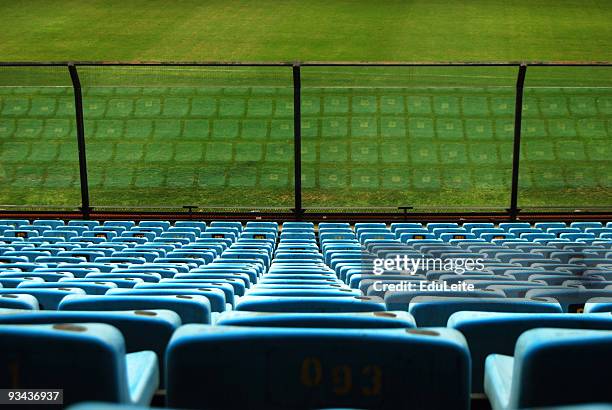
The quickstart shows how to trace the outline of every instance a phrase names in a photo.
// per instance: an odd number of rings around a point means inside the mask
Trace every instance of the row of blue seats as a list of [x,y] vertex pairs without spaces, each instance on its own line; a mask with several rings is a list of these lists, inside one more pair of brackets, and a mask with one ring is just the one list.
[[[2,275],[16,275],[12,279],[19,282],[14,293],[10,288],[4,294],[15,300],[39,292],[38,299],[53,289],[36,289],[36,284],[23,283],[31,273],[31,281],[51,288],[63,283],[77,286],[100,286],[96,291],[81,288],[62,288],[52,305],[60,311],[20,312],[41,318],[41,323],[57,323],[59,316],[75,321],[108,323],[106,313],[86,311],[107,311],[132,310],[125,313],[133,323],[134,318],[159,318],[153,308],[174,310],[174,330],[179,324],[190,323],[175,332],[175,336],[188,329],[184,342],[187,346],[189,337],[211,344],[215,352],[225,352],[214,346],[214,339],[239,349],[241,345],[268,351],[278,337],[296,333],[295,328],[310,328],[306,335],[310,342],[295,336],[296,342],[317,346],[313,339],[333,341],[336,335],[321,336],[322,329],[343,328],[335,334],[346,334],[347,341],[355,350],[346,349],[352,363],[357,363],[338,369],[332,355],[323,349],[319,355],[252,363],[253,368],[241,369],[236,361],[224,371],[228,380],[238,373],[268,375],[262,369],[283,365],[285,376],[272,372],[262,383],[271,383],[271,379],[285,379],[285,390],[295,392],[297,387],[285,375],[296,365],[300,370],[299,387],[315,389],[305,393],[302,389],[290,397],[300,397],[300,402],[284,396],[280,401],[270,403],[267,397],[260,396],[261,387],[253,390],[254,407],[314,407],[319,405],[351,405],[386,408],[385,402],[397,404],[386,393],[372,394],[378,372],[373,359],[361,360],[353,354],[363,348],[344,329],[385,329],[389,327],[413,330],[408,334],[432,337],[449,335],[454,340],[452,319],[463,311],[524,312],[523,316],[534,318],[533,327],[565,327],[567,322],[554,324],[555,317],[587,319],[593,317],[609,318],[609,313],[563,314],[559,312],[571,310],[556,298],[502,298],[498,291],[468,294],[441,294],[439,300],[431,293],[408,295],[401,292],[383,293],[384,299],[364,294],[361,285],[374,276],[386,283],[398,272],[384,272],[382,275],[365,275],[361,265],[373,257],[404,253],[415,257],[480,245],[480,249],[514,250],[511,246],[543,246],[535,241],[500,239],[489,243],[481,239],[414,239],[406,243],[379,230],[413,229],[407,226],[320,223],[318,233],[312,223],[286,223],[280,228],[274,223],[256,222],[244,227],[238,224],[213,229],[224,231],[203,243],[191,236],[173,240],[154,242],[170,228],[170,223],[152,237],[141,237],[146,243],[100,241],[101,243],[60,242],[50,245],[64,246],[66,244],[92,246],[108,245],[115,253],[149,244],[157,257],[151,261],[115,260],[102,263],[81,261],[70,266],[61,263],[55,268],[41,268],[35,261],[30,272],[10,271]],[[164,341],[149,349],[150,340],[136,345],[135,349],[152,350],[158,360],[160,386],[167,386],[170,405],[172,388],[180,389],[186,382],[171,388],[172,381],[190,373],[194,377],[195,367],[178,367],[176,377],[171,377],[172,341],[167,342],[171,319],[165,314]],[[518,272],[533,273],[533,266],[521,266],[514,257],[502,262],[499,258],[488,258],[486,269],[504,269],[502,275],[485,274],[471,280],[493,280],[487,276],[504,276],[518,286],[517,278],[505,272],[513,268]],[[209,260],[200,257],[154,262],[162,254],[194,245],[205,248],[190,248],[210,256]],[[460,382],[467,383],[467,398],[470,392],[483,392],[484,365],[472,364],[473,374]],[[450,275],[449,279],[441,271],[408,277],[412,280],[431,283],[453,280],[477,275]],[[598,251],[606,262],[605,241],[560,241],[563,245]],[[557,258],[549,272],[566,279],[581,279]],[[360,389],[352,387],[345,393],[337,393],[348,376],[362,372]],[[586,310],[610,312],[611,299],[588,300]],[[217,404],[206,404],[213,407],[236,407],[233,392],[225,392]],[[583,282],[578,289],[583,296],[610,295],[605,289],[586,289]],[[190,402],[179,407],[203,407],[202,400],[181,392]],[[31,240],[24,237],[6,244],[9,247],[21,243],[28,249]],[[120,312],[109,315],[110,324],[128,326],[119,320]],[[266,330],[271,327],[294,327],[277,335]],[[143,359],[140,366],[147,369],[153,367],[150,360]],[[401,312],[390,311],[394,296]],[[399,336],[387,335],[384,339],[401,343]],[[606,263],[597,266],[598,273],[609,271]],[[493,350],[487,353],[513,354],[511,350]],[[538,316],[552,321],[535,323]],[[133,229],[137,224],[127,222],[126,229]],[[323,362],[332,364],[331,369],[323,369]],[[431,224],[427,230],[445,228]],[[237,354],[228,351],[227,355],[238,360]],[[459,398],[441,398],[441,403]],[[64,271],[73,269],[80,277]],[[468,362],[477,359],[468,353]],[[142,371],[151,380],[152,372]],[[436,404],[424,408],[443,408]],[[50,244],[32,243],[47,248]],[[198,305],[200,316],[193,314]],[[519,229],[502,226],[495,229]],[[41,282],[50,278],[57,282]],[[447,226],[448,229],[458,229],[457,226]],[[421,326],[436,326],[434,330]],[[435,343],[436,349],[445,344]],[[40,269],[58,269],[55,272]]]
[[[433,327],[415,328],[408,318],[395,317],[393,313],[382,315],[344,314],[345,318],[331,315],[316,318],[312,315],[261,315],[251,317],[251,324],[185,325],[178,327],[169,312],[142,311],[107,314],[74,313],[71,317],[29,317],[19,312],[0,315],[0,344],[5,354],[1,359],[6,368],[14,369],[3,382],[4,386],[36,388],[46,387],[60,378],[66,401],[103,400],[127,403],[148,404],[159,385],[158,347],[152,341],[162,332],[167,347],[163,350],[168,405],[183,408],[307,408],[337,406],[376,408],[403,408],[407,402],[426,409],[468,408],[475,375],[485,375],[477,384],[483,386],[495,410],[578,402],[611,400],[607,376],[612,357],[612,317],[608,314],[571,315],[461,312],[454,315],[448,328]],[[203,372],[210,376],[202,383]],[[273,396],[265,394],[272,388]]]

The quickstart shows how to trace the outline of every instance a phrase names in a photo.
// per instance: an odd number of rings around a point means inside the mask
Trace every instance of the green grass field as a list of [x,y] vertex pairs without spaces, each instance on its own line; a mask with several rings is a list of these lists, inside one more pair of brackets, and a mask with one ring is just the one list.
[[0,5],[0,26],[2,30],[0,52],[2,60],[98,60],[263,61],[283,60],[435,61],[572,60],[612,60],[612,6],[608,0],[467,0],[459,1],[437,0],[386,0],[382,3],[368,0],[181,0],[169,2],[164,0],[1,0]]
[[[107,1],[0,1],[0,21],[3,27],[0,60],[43,60],[269,61],[314,60],[405,61],[612,60],[612,5],[603,1],[472,1],[454,2],[420,1],[385,1],[384,6],[368,1],[211,1],[207,2]],[[441,210],[455,208],[504,209],[509,202],[516,68],[303,68],[302,179],[305,208],[376,208],[410,206]],[[95,207],[156,207],[194,205],[202,207],[291,208],[293,204],[292,90],[290,69],[165,68],[81,68],[80,73],[83,85],[91,201]],[[532,68],[528,72],[525,94],[520,204],[522,208],[557,207],[585,209],[612,205],[612,68]],[[74,207],[80,202],[72,92],[66,69],[0,69],[0,205]]]

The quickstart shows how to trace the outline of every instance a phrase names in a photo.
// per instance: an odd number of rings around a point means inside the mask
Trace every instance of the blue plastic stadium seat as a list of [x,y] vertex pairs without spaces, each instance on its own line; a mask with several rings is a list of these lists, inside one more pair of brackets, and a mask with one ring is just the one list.
[[534,313],[507,313],[485,312],[456,312],[448,319],[448,327],[458,330],[466,337],[470,349],[472,361],[472,393],[483,393],[484,369],[485,359],[489,354],[496,353],[507,355],[513,355],[516,341],[522,333],[528,330],[541,327],[612,330],[612,315],[598,314]]
[[553,298],[557,300],[562,307],[564,312],[575,313],[579,313],[583,312],[585,303],[590,299],[598,297],[612,297],[612,289],[591,289],[570,288],[566,289],[532,289],[528,291],[524,297],[533,299],[544,298]]
[[612,402],[612,391],[609,387],[609,372],[612,361],[612,331],[596,330],[555,329],[541,328],[527,331],[520,336],[515,346],[514,357],[497,354],[489,355],[486,360],[485,369],[485,391],[494,410],[561,405],[594,402]]
[[64,394],[63,398],[65,405],[85,400],[96,400],[122,403],[149,404],[158,386],[159,376],[158,362],[154,352],[148,350],[125,355],[125,346],[123,337],[117,328],[104,324],[89,323],[83,324],[27,325],[0,325],[0,349],[3,353],[0,357],[0,367],[10,370],[0,374],[0,385],[15,388],[49,388],[49,386],[62,386]]
[[589,299],[586,304],[585,302],[584,313],[586,313],[612,312],[612,297],[597,297]]
[[271,313],[236,311],[223,312],[217,319],[216,325],[233,326],[268,327],[324,328],[412,328],[416,327],[414,319],[408,312],[370,312],[348,313]]
[[164,231],[168,229],[171,225],[172,224],[168,221],[143,221],[139,222],[138,227],[143,228],[155,227],[156,228],[162,228]]
[[211,323],[211,308],[209,300],[206,297],[198,295],[186,295],[164,296],[106,295],[102,296],[94,295],[77,295],[66,297],[59,305],[57,310],[86,311],[153,310],[165,309],[173,311],[179,315],[182,323]]
[[39,305],[38,300],[33,296],[26,294],[15,294],[7,293],[5,294],[0,294],[0,309],[11,309],[34,310],[39,310]]
[[[23,282],[16,287],[19,289],[53,289],[69,287],[72,288],[78,288],[84,290],[86,294],[97,295],[103,295],[109,290],[117,287],[117,285],[111,282],[79,282],[75,280],[69,283],[63,282],[47,282],[43,283],[31,281],[27,281]],[[71,278],[67,279],[71,281]]]
[[[116,285],[120,288],[133,288],[136,284],[145,282],[141,279],[134,278],[118,279],[111,279],[107,278],[102,280],[102,284],[103,283],[112,283]],[[77,279],[62,279],[57,283],[61,284],[65,284],[68,286],[72,283],[82,284],[85,283],[94,283],[101,282],[99,279],[93,278],[79,278]]]
[[66,323],[103,323],[111,325],[120,330],[125,340],[126,352],[131,353],[146,350],[150,350],[156,353],[161,369],[160,374],[163,378],[163,368],[165,361],[165,351],[168,343],[173,333],[181,324],[180,317],[174,312],[167,310],[104,311],[49,311],[31,312],[5,311],[0,309],[0,325],[13,324],[43,324]]
[[65,287],[61,287],[49,289],[24,288],[0,289],[0,295],[6,294],[25,295],[30,295],[34,297],[38,300],[39,308],[46,310],[56,310],[63,299],[70,295],[84,295],[86,294],[84,290],[77,288],[73,288],[68,285]]
[[91,230],[92,229],[97,226],[99,226],[99,221],[94,221],[76,220],[72,220],[68,222],[67,226],[75,226],[80,227],[78,226],[86,227]]
[[483,298],[506,298],[502,291],[482,290],[465,291],[459,290],[454,291],[444,290],[431,290],[429,291],[416,289],[412,290],[388,292],[384,295],[384,300],[388,310],[393,311],[397,310],[402,311],[408,311],[411,301],[416,297],[424,296],[433,297],[437,296],[444,297],[460,297]]
[[[342,407],[393,409],[406,407],[408,402],[421,409],[467,409],[469,405],[469,353],[464,340],[459,332],[443,328],[415,329],[301,329],[188,325],[180,328],[173,337],[168,348],[167,357],[168,384],[167,389],[168,405],[181,408],[222,408],[227,409],[262,408],[271,409],[292,408],[296,409]],[[215,376],[201,382],[202,369]]]
[[509,312],[520,313],[562,313],[561,306],[553,298],[548,301],[530,300],[522,298],[481,298],[459,297],[431,296],[417,296],[411,300],[408,312],[413,315],[419,327],[434,326],[446,326],[449,318],[453,313],[461,311]]
[[222,289],[218,288],[203,286],[198,288],[144,288],[120,289],[120,288],[109,290],[106,295],[137,296],[157,296],[180,295],[197,295],[206,297],[209,300],[212,312],[222,312],[226,310],[226,302],[225,293]]
[[238,301],[235,309],[239,311],[264,312],[282,312],[305,313],[346,312],[367,312],[386,311],[385,305],[380,298],[368,297],[311,297],[307,298],[285,297],[245,296]]

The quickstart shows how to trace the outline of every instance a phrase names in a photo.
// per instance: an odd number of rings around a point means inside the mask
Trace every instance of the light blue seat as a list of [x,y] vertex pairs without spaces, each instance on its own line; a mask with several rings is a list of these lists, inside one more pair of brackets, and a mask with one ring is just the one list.
[[25,219],[0,219],[0,225],[5,225],[9,226],[18,227],[22,225],[26,225],[30,223],[29,220]]
[[0,309],[9,309],[34,310],[39,310],[39,305],[38,300],[34,296],[27,294],[18,294],[4,293],[0,295]]
[[531,224],[527,222],[510,222],[506,223],[501,223],[499,224],[499,228],[504,229],[502,230],[509,231],[510,229],[517,228],[531,228]]
[[[560,289],[564,290],[568,288],[568,286],[552,286],[544,284],[538,282],[534,282],[531,284],[517,284],[511,281],[512,282],[505,282],[508,284],[492,284],[487,286],[487,289],[491,289],[501,291],[509,298],[523,298],[529,290],[536,289]],[[526,283],[522,282],[516,281],[519,283]]]
[[237,301],[236,310],[240,311],[263,312],[282,312],[305,313],[346,312],[367,312],[386,311],[385,305],[380,298],[368,297],[311,297],[307,298],[291,297],[246,296]]
[[[485,381],[484,388],[493,410],[560,405],[594,402],[612,402],[612,391],[609,387],[609,372],[612,361],[612,331],[540,328],[527,331],[519,337],[514,352],[514,357],[498,354],[488,355],[485,365]],[[577,375],[588,375],[588,377],[571,377]]]
[[612,297],[612,289],[591,289],[569,288],[567,289],[533,289],[528,291],[525,296],[527,298],[553,298],[557,300],[562,307],[564,312],[574,313],[578,312],[579,313],[583,312],[585,303],[590,299],[598,297]]
[[225,293],[221,288],[207,287],[203,286],[198,288],[159,288],[155,287],[151,288],[141,288],[135,287],[131,289],[123,289],[119,288],[109,290],[105,295],[138,296],[161,296],[190,295],[204,296],[209,300],[212,312],[222,312],[226,310],[226,302]]
[[220,271],[207,272],[205,271],[201,271],[196,273],[180,274],[175,275],[173,279],[178,280],[227,280],[240,281],[245,288],[251,288],[251,283],[250,278],[248,274],[244,272]]
[[[59,282],[44,283],[29,281],[24,281],[16,287],[19,289],[55,289],[68,287],[73,288],[78,288],[84,290],[86,294],[95,295],[104,295],[108,290],[119,287],[117,285],[111,282],[80,282],[74,281],[69,283],[58,281]],[[72,277],[67,279],[73,279]]]
[[490,232],[486,233],[481,233],[480,238],[486,241],[494,241],[492,242],[516,238],[517,237],[513,234],[505,232]]
[[291,228],[310,229],[314,229],[314,224],[311,222],[285,222],[282,224],[282,228]]
[[415,318],[416,322],[419,327],[435,326],[446,326],[449,318],[452,314],[461,311],[509,312],[520,313],[563,313],[560,305],[553,298],[547,301],[533,300],[529,300],[522,298],[481,298],[459,297],[435,296],[417,296],[411,300],[408,311]]
[[94,227],[92,231],[89,231],[83,232],[81,236],[85,238],[100,238],[105,241],[110,240],[115,237],[119,235],[118,234],[115,230],[99,229],[104,227]]
[[164,231],[168,229],[171,225],[169,221],[143,221],[139,222],[138,227],[143,228],[152,228],[150,227],[156,228],[160,228]]
[[29,250],[11,251],[5,252],[2,256],[2,258],[15,257],[22,257],[26,258],[26,262],[35,262],[36,259],[40,257],[50,257],[52,253],[45,251],[33,250],[27,249]]
[[268,289],[257,286],[254,289],[247,292],[247,296],[258,296],[281,297],[297,297],[301,298],[318,297],[352,297],[361,296],[361,292],[354,289],[337,289],[331,288],[309,289]]
[[32,238],[40,236],[39,232],[37,230],[33,229],[27,229],[15,228],[17,229],[7,230],[3,231],[3,236],[8,237],[13,237],[17,238],[26,239]]
[[228,311],[223,313],[217,318],[216,325],[233,326],[268,327],[324,328],[355,328],[359,329],[380,328],[412,328],[416,327],[414,319],[408,312],[368,312],[346,313],[269,313],[238,311]]
[[5,278],[30,278],[37,277],[42,279],[47,282],[56,282],[63,278],[74,278],[73,274],[69,272],[48,272],[37,270],[29,272],[15,272],[1,273],[0,277]]
[[570,227],[579,229],[583,231],[584,231],[588,228],[602,228],[603,224],[600,222],[572,222],[570,226]]
[[172,285],[176,284],[177,285],[185,284],[198,286],[201,285],[207,286],[207,284],[217,284],[228,285],[232,287],[233,293],[236,296],[242,296],[245,294],[246,288],[244,281],[231,278],[227,279],[222,278],[210,279],[185,279],[167,278],[160,281],[160,285],[167,284]]
[[115,269],[110,273],[129,273],[127,274],[136,273],[155,273],[159,274],[161,278],[171,278],[178,273],[177,269],[166,267],[157,267],[153,264],[145,266],[139,265],[131,266],[127,268],[121,268]]
[[140,279],[146,282],[150,282],[155,283],[161,281],[161,276],[159,273],[151,272],[141,272],[133,271],[135,272],[117,273],[113,272],[107,273],[103,273],[95,272],[86,274],[86,278],[90,279],[94,279],[98,281],[104,281],[108,279]]
[[174,289],[185,290],[193,289],[191,290],[206,289],[218,289],[222,291],[224,295],[224,302],[230,304],[232,307],[235,303],[235,299],[234,288],[231,284],[214,281],[195,283],[182,283],[161,281],[158,283],[142,283],[135,286],[134,289],[163,289],[170,290]]
[[[167,389],[168,405],[181,408],[209,408],[242,409],[247,402],[249,407],[266,409],[352,407],[386,409],[405,408],[408,392],[411,402],[418,403],[420,409],[469,409],[469,353],[461,333],[443,328],[415,329],[319,329],[267,328],[188,325],[179,329],[172,338],[167,353],[168,384]],[[216,376],[203,383],[198,378],[203,369]],[[365,384],[356,385],[348,382],[349,378],[363,379]],[[325,381],[334,373],[337,384]]]
[[[108,278],[102,279],[102,283],[114,283],[117,287],[122,288],[133,288],[136,284],[144,282],[142,279],[132,278],[120,279]],[[100,279],[92,278],[76,278],[74,279],[61,279],[58,283],[64,284],[64,283],[68,286],[72,283],[93,283],[100,282]]]
[[243,229],[242,223],[237,221],[213,221],[210,223],[210,227],[217,228],[236,228],[240,233]]
[[[51,268],[49,267],[41,268],[37,268],[32,271],[32,273],[68,273],[72,274],[74,278],[83,278],[89,273],[96,272],[100,272],[98,268],[88,268],[68,267],[61,264],[56,267]],[[79,266],[76,263],[75,266]]]
[[0,295],[6,294],[25,295],[31,295],[37,299],[40,309],[49,310],[57,310],[60,303],[66,296],[73,295],[85,295],[86,293],[84,290],[68,286],[65,287],[48,289],[26,288],[0,289]]
[[133,221],[105,221],[103,224],[104,227],[122,227],[126,229],[129,229],[135,226],[135,222]]
[[69,220],[67,226],[75,226],[79,227],[80,226],[89,228],[90,230],[97,226],[99,226],[99,221],[95,221],[77,220]]
[[612,312],[612,296],[610,297],[597,297],[589,299],[585,304],[584,313],[593,313],[608,312]]
[[403,222],[405,223],[392,223],[390,226],[390,230],[395,233],[398,229],[402,229],[406,228],[408,229],[423,228],[423,225],[420,223],[409,223]]
[[75,264],[71,263],[59,264],[58,267],[63,269],[66,268],[91,269],[95,269],[103,273],[107,273],[118,267],[114,264],[110,263],[88,262],[86,263],[81,263]]
[[564,222],[538,222],[534,224],[534,228],[540,229],[545,232],[549,229],[556,228],[566,228],[567,224]]
[[170,310],[178,314],[183,324],[188,323],[211,323],[211,306],[209,301],[206,297],[198,295],[185,295],[163,296],[143,295],[139,296],[135,295],[106,295],[102,296],[92,295],[75,295],[64,298],[58,307],[58,310],[81,311],[114,311],[137,310]]
[[461,332],[467,340],[470,349],[472,361],[472,393],[484,393],[484,366],[486,357],[490,354],[495,353],[507,355],[513,355],[516,341],[522,333],[528,330],[541,327],[558,328],[593,329],[612,330],[612,316],[604,314],[529,313],[463,312],[457,312],[450,317],[447,326]]
[[139,404],[146,405],[150,403],[159,383],[158,361],[154,352],[148,350],[125,355],[125,346],[124,339],[119,330],[110,325],[93,323],[77,324],[29,325],[0,325],[0,350],[4,351],[0,358],[0,366],[11,371],[0,373],[0,384],[14,388],[37,388],[42,389],[61,384],[64,392],[63,399],[65,405],[85,400],[101,400],[129,404]]
[[424,290],[416,289],[413,291],[409,290],[405,291],[387,292],[384,297],[384,301],[389,311],[408,311],[410,303],[414,298],[422,296],[459,297],[484,298],[505,298],[504,293],[500,291],[488,290],[475,290],[471,291],[465,290],[457,290],[453,291],[447,290]]

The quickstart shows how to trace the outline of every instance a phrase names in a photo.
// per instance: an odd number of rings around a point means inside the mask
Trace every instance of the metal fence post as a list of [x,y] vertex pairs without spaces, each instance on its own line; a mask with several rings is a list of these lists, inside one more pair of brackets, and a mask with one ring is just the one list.
[[302,190],[301,177],[302,173],[301,166],[301,71],[299,62],[293,65],[293,88],[294,98],[293,102],[294,116],[294,196],[294,207],[293,211],[296,220],[300,220],[304,214],[304,210],[302,207]]
[[77,132],[78,153],[79,163],[80,184],[81,196],[81,210],[83,219],[89,219],[91,210],[89,198],[88,180],[86,156],[86,151],[84,129],[84,120],[81,84],[76,67],[73,63],[69,63],[68,68],[71,78],[74,90]]
[[524,84],[526,75],[527,65],[522,63],[519,68],[516,86],[515,118],[514,127],[513,155],[511,195],[510,207],[508,211],[512,220],[516,220],[520,210],[518,207],[519,174],[520,159],[521,139],[522,115],[524,89]]

